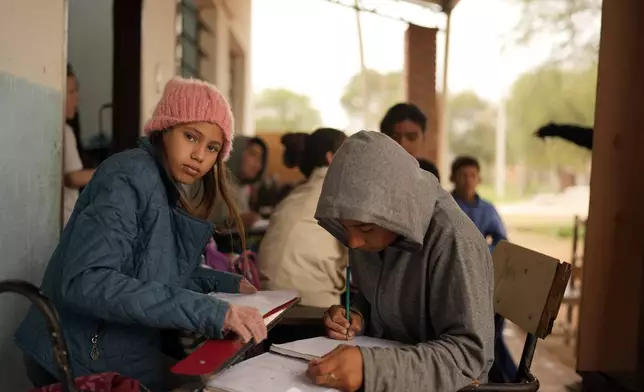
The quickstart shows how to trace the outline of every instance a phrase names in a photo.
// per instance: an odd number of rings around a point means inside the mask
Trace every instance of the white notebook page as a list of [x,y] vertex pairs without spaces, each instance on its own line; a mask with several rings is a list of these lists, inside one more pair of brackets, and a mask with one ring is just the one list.
[[302,357],[321,357],[334,349],[339,345],[343,344],[355,346],[370,347],[395,348],[406,346],[399,342],[364,336],[358,336],[350,340],[337,340],[324,337],[319,337],[301,340],[272,346],[270,350],[276,349],[275,352],[288,356],[288,351],[304,355]]
[[305,375],[308,366],[306,362],[269,353],[265,353],[238,364],[218,374],[206,384],[209,389],[231,392],[254,392],[258,391],[267,392],[337,392],[337,390],[314,385]]
[[264,316],[271,311],[291,301],[299,296],[299,292],[292,290],[276,290],[272,291],[260,291],[255,294],[212,293],[210,295],[234,305],[253,307],[259,310],[260,313]]

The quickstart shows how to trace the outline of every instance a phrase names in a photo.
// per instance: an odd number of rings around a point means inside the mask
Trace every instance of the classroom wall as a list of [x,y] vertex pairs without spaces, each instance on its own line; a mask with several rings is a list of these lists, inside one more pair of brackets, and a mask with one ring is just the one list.
[[[68,60],[76,72],[80,85],[79,111],[81,124],[81,137],[84,146],[89,148],[93,147],[93,140],[99,133],[99,110],[102,105],[112,102],[113,48],[113,24],[112,18],[113,0],[69,0],[68,10]],[[110,122],[106,121],[104,125],[106,129],[106,136],[111,139],[111,129]],[[105,111],[106,120],[111,120],[111,111]]]
[[[39,284],[47,262],[58,240],[61,218],[61,155],[63,112],[63,92],[66,38],[66,0],[0,0],[0,104],[0,175],[3,185],[0,191],[0,279],[22,279]],[[30,387],[23,368],[21,352],[13,344],[12,336],[29,306],[28,300],[13,294],[2,294],[0,300],[0,378],[3,382],[2,391],[26,391]]]
[[142,36],[141,49],[142,53],[141,74],[141,133],[145,123],[149,118],[162,94],[164,86],[176,73],[175,58],[176,36],[176,0],[145,0],[143,4]]
[[267,176],[275,178],[280,184],[296,184],[306,179],[302,173],[296,168],[287,168],[283,163],[284,146],[281,143],[281,137],[285,134],[282,132],[267,132],[263,131],[256,136],[262,138],[267,145],[269,151],[268,154],[267,168],[266,172]]
[[[214,0],[216,21],[214,30],[215,38],[215,83],[221,91],[228,93],[234,80],[231,76],[231,69],[237,67],[235,71],[238,77],[234,87],[235,90],[233,94],[235,98],[231,103],[236,121],[236,131],[245,135],[255,135],[252,98],[253,94],[251,72],[251,28],[252,0]],[[231,52],[236,54],[238,58],[235,62],[231,57]]]

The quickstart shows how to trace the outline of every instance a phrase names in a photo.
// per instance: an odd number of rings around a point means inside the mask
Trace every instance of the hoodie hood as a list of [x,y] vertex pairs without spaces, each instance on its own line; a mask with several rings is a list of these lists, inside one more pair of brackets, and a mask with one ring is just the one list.
[[[227,164],[231,172],[239,183],[243,185],[255,183],[261,179],[266,169],[268,156],[268,149],[266,144],[261,138],[244,136],[238,136],[234,138],[233,143],[234,148],[231,153]],[[249,143],[254,143],[260,146],[263,151],[262,168],[256,177],[256,178],[248,180],[242,180],[241,177],[244,151]]]
[[348,245],[346,233],[339,220],[348,219],[377,225],[398,234],[402,239],[391,245],[404,250],[415,252],[422,248],[424,240],[440,190],[440,185],[434,176],[420,168],[417,160],[409,154],[391,138],[379,132],[361,131],[348,138],[336,153],[328,170],[320,196],[315,216],[319,224],[346,246]]

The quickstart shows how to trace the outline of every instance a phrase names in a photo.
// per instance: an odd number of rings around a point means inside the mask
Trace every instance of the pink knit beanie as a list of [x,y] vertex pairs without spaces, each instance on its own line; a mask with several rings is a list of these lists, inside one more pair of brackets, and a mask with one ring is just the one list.
[[145,134],[149,136],[156,131],[162,131],[177,125],[194,122],[205,122],[217,124],[223,131],[224,141],[221,152],[223,161],[227,161],[230,155],[234,133],[234,121],[230,106],[219,90],[213,85],[207,82],[195,79],[187,79],[180,77],[174,77],[166,85],[161,99],[157,105],[152,116],[144,127]]

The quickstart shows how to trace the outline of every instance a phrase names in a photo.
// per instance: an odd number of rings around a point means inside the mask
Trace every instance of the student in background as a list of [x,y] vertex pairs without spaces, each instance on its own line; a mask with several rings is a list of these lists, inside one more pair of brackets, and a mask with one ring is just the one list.
[[[380,131],[393,139],[405,149],[408,153],[417,158],[421,155],[423,146],[425,142],[425,136],[427,125],[427,119],[425,115],[417,106],[407,103],[399,103],[389,108],[380,124]],[[437,173],[439,173],[434,163],[426,160],[428,166],[430,164]]]
[[454,185],[452,195],[458,204],[479,229],[490,245],[492,251],[499,241],[507,239],[505,228],[499,214],[493,204],[483,199],[477,194],[476,190],[480,182],[480,166],[478,162],[475,158],[467,156],[459,156],[452,163],[450,180]]
[[[72,128],[67,123],[64,125],[63,144],[63,173],[64,191],[63,189],[64,224],[67,224],[75,205],[79,195],[79,190],[87,185],[94,173],[94,169],[84,169],[79,150],[79,143]],[[72,67],[68,63],[67,70],[65,113],[67,122],[74,119],[77,114],[78,104],[78,83]]]
[[[259,212],[265,217],[270,216],[275,207],[287,196],[290,191],[296,187],[299,183],[293,184],[281,184],[279,174],[274,173],[269,177],[265,176],[257,188],[256,197],[252,206],[254,210]],[[293,132],[283,134],[280,139],[283,149],[282,162],[285,167],[289,169],[296,168],[306,145],[306,140],[311,133]],[[300,183],[305,182],[303,179]]]
[[319,361],[312,361],[306,373],[315,383],[352,392],[364,387],[364,392],[389,391],[423,392],[428,391],[457,391],[477,380],[484,383],[493,360],[493,274],[491,257],[484,240],[475,226],[460,209],[449,193],[442,189],[433,175],[419,168],[417,161],[390,138],[379,133],[362,131],[350,137],[336,153],[327,173],[315,215],[320,225],[348,247],[354,286],[358,291],[351,300],[350,323],[342,306],[332,306],[326,313],[324,321],[329,337],[344,340],[362,334],[408,343],[410,347],[386,349],[342,345]]
[[[224,164],[232,147],[233,119],[229,105],[215,86],[201,81],[176,77],[168,83],[152,117],[145,126],[146,138],[142,138],[138,147],[112,156],[101,165],[81,195],[48,265],[41,286],[42,291],[54,304],[60,316],[75,376],[109,372],[116,372],[139,380],[153,391],[167,391],[177,387],[162,353],[159,330],[188,330],[221,339],[226,331],[235,332],[245,340],[261,341],[268,335],[261,314],[254,308],[231,305],[206,294],[214,291],[253,293],[257,290],[239,275],[199,267],[199,260],[207,239],[212,236],[213,226],[205,221],[215,200],[223,198],[241,228],[238,216],[227,192]],[[41,314],[33,306],[16,333],[16,343],[23,350],[28,376],[37,388],[55,383],[58,376],[51,348],[51,338]],[[202,182],[204,197],[190,200],[182,186]]]
[[277,206],[271,217],[269,227],[261,243],[258,260],[258,268],[262,277],[261,287],[268,290],[295,289],[301,294],[301,305],[327,308],[340,302],[340,297],[345,287],[344,274],[347,263],[347,253],[345,247],[318,224],[314,217],[315,211],[328,167],[335,153],[347,137],[339,130],[328,128],[321,128],[307,136],[303,151],[288,151],[289,156],[297,161],[296,165],[308,180],[304,183],[298,186]]
[[[309,134],[297,132],[295,133],[288,133],[283,135],[280,140],[284,150],[282,159],[284,166],[290,169],[298,167],[298,165],[304,151]],[[303,182],[292,184],[287,184],[283,186],[280,192],[280,201],[284,199],[293,189]]]
[[[455,200],[477,227],[489,243],[490,252],[494,250],[499,241],[508,239],[505,228],[498,212],[491,203],[483,199],[477,194],[476,189],[480,182],[480,165],[475,158],[467,156],[460,156],[455,159],[452,164],[450,179],[454,185],[453,196]],[[516,365],[503,340],[504,319],[497,314],[495,318],[495,361],[489,375],[491,382],[513,382],[517,369]]]
[[[258,137],[253,137],[239,136],[234,139],[235,148],[232,152],[229,161],[227,165],[232,175],[230,185],[231,197],[237,208],[245,228],[249,229],[261,218],[260,214],[251,210],[250,205],[250,201],[253,191],[253,186],[259,182],[263,175],[267,166],[268,154],[268,149],[264,141]],[[210,218],[216,224],[222,224],[231,223],[227,207],[224,201],[220,199],[216,203]]]

